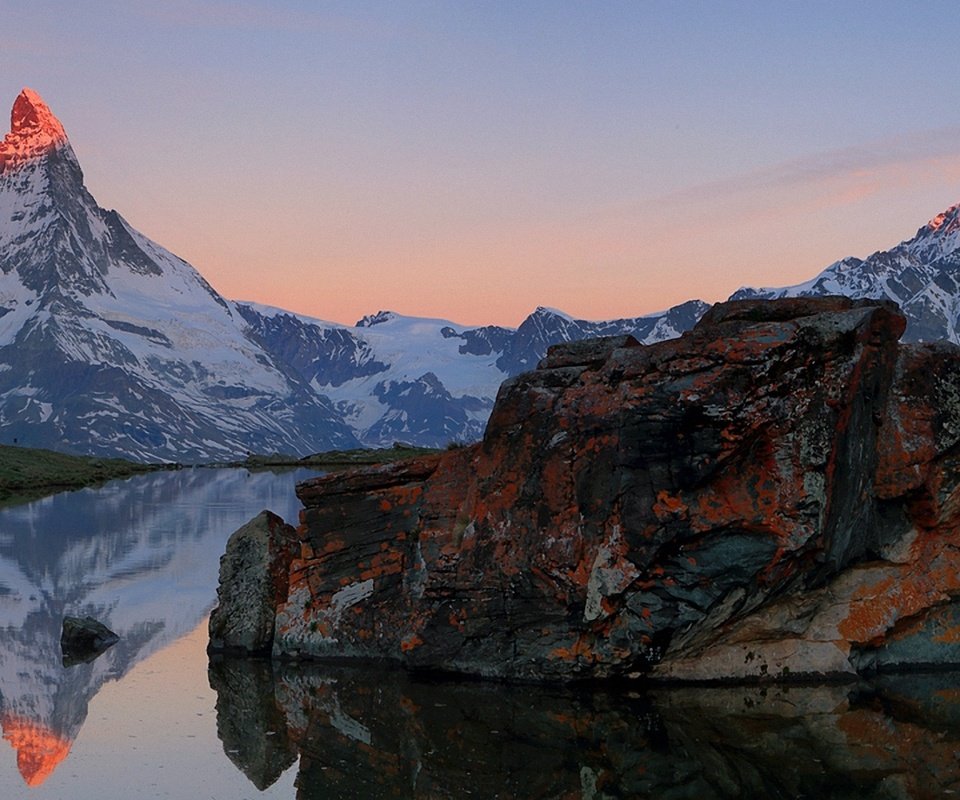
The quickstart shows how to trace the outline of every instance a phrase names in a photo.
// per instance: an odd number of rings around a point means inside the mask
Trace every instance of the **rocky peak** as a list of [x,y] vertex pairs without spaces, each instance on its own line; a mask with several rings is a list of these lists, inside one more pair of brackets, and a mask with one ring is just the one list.
[[398,317],[395,312],[387,310],[382,310],[374,314],[366,315],[356,322],[355,327],[363,328],[364,327],[369,328],[379,324],[388,322]]
[[572,322],[575,320],[570,315],[558,309],[544,306],[538,306],[530,316],[532,318],[558,318],[568,322]]
[[904,250],[922,261],[934,261],[955,254],[960,247],[960,204],[951,207],[942,212],[929,221],[926,225],[920,228],[914,238],[903,244]]
[[21,136],[34,135],[42,135],[52,140],[62,140],[67,138],[62,125],[39,95],[33,90],[29,88],[24,88],[14,102],[11,113],[11,133]]
[[68,142],[63,126],[38,94],[30,88],[24,88],[14,102],[11,113],[10,131],[0,143],[0,173],[7,171],[27,161],[47,153]]
[[929,221],[926,226],[920,229],[918,235],[925,232],[930,233],[946,233],[954,231],[960,226],[958,219],[960,215],[960,204],[957,204],[942,212]]

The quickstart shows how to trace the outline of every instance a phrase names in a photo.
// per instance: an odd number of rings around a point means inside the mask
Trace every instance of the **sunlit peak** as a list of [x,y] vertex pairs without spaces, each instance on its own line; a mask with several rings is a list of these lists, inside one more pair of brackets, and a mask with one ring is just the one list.
[[42,99],[33,89],[24,88],[14,103],[11,113],[11,133],[34,136],[41,135],[53,140],[61,141],[67,137],[62,125]]
[[950,223],[953,223],[952,227],[956,227],[957,219],[960,214],[960,205],[955,205],[937,215],[927,223],[927,228],[932,232],[938,232],[946,225],[951,228]]
[[0,143],[0,174],[28,161],[46,154],[67,141],[67,136],[62,125],[36,91],[25,87],[14,102],[11,113],[10,131]]

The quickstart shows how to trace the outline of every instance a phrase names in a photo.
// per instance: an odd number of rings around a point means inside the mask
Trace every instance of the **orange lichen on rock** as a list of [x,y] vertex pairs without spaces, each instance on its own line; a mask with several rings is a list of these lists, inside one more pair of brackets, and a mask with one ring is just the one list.
[[660,490],[657,494],[655,503],[652,508],[654,515],[659,519],[663,519],[670,516],[686,514],[689,510],[688,506],[685,504],[679,495],[674,495],[665,490]]
[[926,580],[899,580],[892,577],[885,577],[876,584],[863,586],[856,593],[850,602],[847,615],[837,626],[839,632],[850,642],[860,644],[869,642],[883,636],[899,619],[913,615],[942,595],[939,589]]
[[569,662],[582,661],[590,661],[594,659],[594,654],[586,636],[579,636],[573,643],[568,646],[560,646],[552,649],[548,654],[548,658]]

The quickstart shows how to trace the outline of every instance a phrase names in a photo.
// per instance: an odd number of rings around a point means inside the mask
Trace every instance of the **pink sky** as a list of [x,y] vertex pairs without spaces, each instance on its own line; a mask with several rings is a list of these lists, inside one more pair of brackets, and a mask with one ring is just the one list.
[[0,95],[10,104],[24,85],[37,89],[65,125],[94,197],[191,263],[223,294],[346,323],[383,308],[466,323],[516,325],[537,305],[554,306],[582,318],[600,319],[651,312],[694,297],[716,302],[743,285],[782,285],[804,281],[838,258],[888,248],[960,198],[960,86],[937,68],[956,60],[948,3],[905,9],[898,3],[753,2],[448,4],[444,3],[339,3],[273,2],[73,3],[40,0],[7,10],[0,35]]

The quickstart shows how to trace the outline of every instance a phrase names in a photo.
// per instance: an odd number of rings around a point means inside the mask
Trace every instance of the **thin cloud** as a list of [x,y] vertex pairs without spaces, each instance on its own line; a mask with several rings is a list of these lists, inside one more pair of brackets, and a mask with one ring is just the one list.
[[852,197],[863,191],[865,181],[913,167],[920,167],[945,160],[953,161],[960,158],[960,127],[949,127],[886,139],[851,147],[822,152],[751,172],[686,188],[661,197],[660,201],[688,202],[694,199],[702,200],[727,198],[759,191],[774,191],[826,183],[847,185],[840,192],[850,192]]

